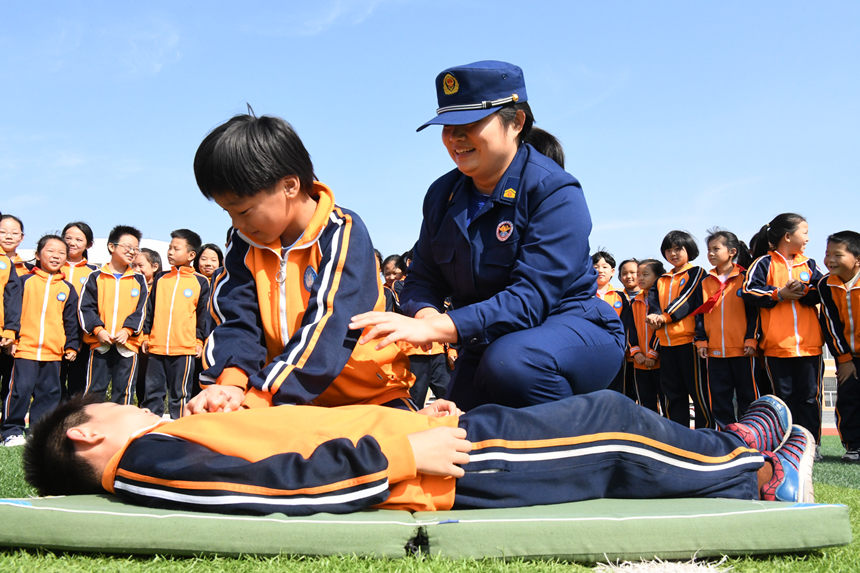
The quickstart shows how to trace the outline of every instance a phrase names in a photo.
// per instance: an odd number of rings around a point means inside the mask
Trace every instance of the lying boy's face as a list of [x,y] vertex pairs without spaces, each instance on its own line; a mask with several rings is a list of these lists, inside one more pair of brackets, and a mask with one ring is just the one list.
[[267,245],[281,238],[286,231],[291,221],[290,210],[290,202],[277,183],[272,189],[262,190],[251,196],[241,196],[228,192],[213,197],[214,201],[228,213],[231,218],[233,227],[237,228],[246,236],[258,244]]
[[146,409],[142,409],[132,405],[121,405],[109,402],[85,405],[84,412],[91,418],[82,425],[97,429],[115,443],[124,444],[131,436],[144,429],[148,428],[161,421],[162,418]]
[[196,255],[195,251],[191,250],[187,240],[175,237],[171,239],[168,247],[167,254],[168,261],[171,266],[176,266],[181,267],[190,265]]

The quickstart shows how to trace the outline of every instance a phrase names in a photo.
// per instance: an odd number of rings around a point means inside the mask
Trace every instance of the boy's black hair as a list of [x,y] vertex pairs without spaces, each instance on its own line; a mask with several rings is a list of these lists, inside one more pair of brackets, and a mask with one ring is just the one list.
[[92,395],[78,395],[61,404],[34,424],[24,448],[23,459],[25,478],[41,495],[67,495],[97,493],[102,492],[101,477],[84,459],[76,454],[75,444],[65,435],[70,428],[87,422],[90,418],[84,411],[85,406],[100,402],[99,398]]
[[555,136],[540,128],[533,126],[524,141],[532,145],[537,151],[556,162],[560,167],[564,168],[565,158],[564,151],[560,141]]
[[652,272],[658,277],[662,276],[666,272],[663,264],[660,260],[648,258],[643,260],[639,261],[638,266],[641,267],[650,267]]
[[198,233],[185,228],[172,231],[170,235],[171,239],[176,238],[185,240],[191,252],[192,250],[197,256],[201,251],[202,240]]
[[828,243],[835,243],[844,245],[846,250],[854,256],[860,258],[860,233],[849,230],[844,230],[830,235],[826,238]]
[[153,249],[147,248],[140,248],[140,254],[143,254],[152,266],[157,266],[157,271],[163,270],[162,260],[159,253]]
[[194,159],[194,170],[196,181],[203,195],[209,199],[229,192],[240,197],[249,197],[274,186],[278,181],[287,176],[297,176],[302,190],[307,193],[311,192],[315,176],[310,156],[303,143],[290,124],[280,118],[268,116],[256,117],[245,114],[235,116],[209,133],[200,144]]
[[16,216],[7,213],[5,214],[0,214],[0,221],[7,220],[11,219],[18,223],[18,224],[21,229],[21,233],[24,234],[24,226],[22,220]]
[[125,225],[116,225],[110,232],[108,238],[108,243],[116,244],[119,239],[124,235],[130,235],[135,237],[139,242],[142,237],[142,233],[134,227]]
[[756,233],[750,241],[750,246],[751,254],[753,259],[763,256],[770,250],[776,249],[781,239],[787,234],[794,233],[802,222],[807,221],[804,217],[796,213],[783,213],[778,215]]
[[602,258],[607,263],[608,263],[613,270],[616,269],[616,262],[614,258],[608,251],[603,250],[599,250],[591,256],[592,264],[597,264]]
[[735,249],[737,252],[732,261],[747,269],[752,261],[750,253],[745,243],[738,238],[735,234],[729,231],[715,227],[707,230],[708,235],[705,241],[706,247],[715,239],[721,239],[728,250]]
[[222,250],[216,245],[212,243],[208,243],[201,245],[197,255],[193,261],[192,264],[195,270],[199,273],[199,263],[200,257],[206,249],[211,250],[216,253],[218,259],[219,267],[223,266],[223,262],[224,258]]
[[65,225],[61,234],[63,237],[69,229],[76,228],[84,234],[88,246],[84,250],[82,255],[84,259],[88,258],[88,248],[92,246],[94,241],[94,234],[90,226],[86,223],[82,221],[74,221],[76,222],[71,222]]
[[[39,255],[42,250],[45,246],[49,240],[57,240],[61,242],[66,248],[67,255],[68,253],[68,247],[61,237],[57,235],[53,234],[44,235],[38,240],[35,252],[36,255]],[[42,269],[41,256],[38,256],[37,261],[37,266]]]
[[693,236],[689,232],[678,230],[673,230],[666,234],[661,244],[660,251],[665,257],[665,252],[671,248],[676,247],[682,247],[686,250],[689,262],[696,259],[699,254],[699,249]]
[[623,260],[618,266],[619,270],[624,267],[624,265],[629,263],[633,263],[637,264],[637,267],[640,263],[640,261],[634,257],[635,258],[631,258]]

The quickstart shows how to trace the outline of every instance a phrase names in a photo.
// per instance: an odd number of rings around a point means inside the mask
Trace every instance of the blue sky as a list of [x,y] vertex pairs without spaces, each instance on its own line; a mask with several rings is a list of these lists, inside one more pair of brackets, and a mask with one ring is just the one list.
[[282,116],[293,124],[311,153],[318,178],[333,188],[337,202],[360,213],[383,255],[406,250],[417,239],[423,194],[434,179],[453,167],[434,128],[414,133],[436,108],[433,79],[445,67],[483,59],[504,59],[522,66],[537,124],[558,136],[566,148],[568,170],[582,181],[593,219],[592,248],[605,247],[619,258],[657,256],[663,234],[674,227],[688,230],[701,241],[713,225],[733,230],[745,240],[778,212],[797,211],[809,219],[812,239],[807,253],[820,261],[827,233],[848,228],[859,229],[860,134],[860,2],[508,2],[419,1],[211,2],[0,2],[0,208],[25,220],[25,247],[71,220],[86,219],[101,237],[115,224],[135,224],[150,238],[166,239],[175,227],[195,228],[206,241],[221,242],[230,219],[200,195],[193,180],[192,158],[205,133],[251,104],[257,113]]

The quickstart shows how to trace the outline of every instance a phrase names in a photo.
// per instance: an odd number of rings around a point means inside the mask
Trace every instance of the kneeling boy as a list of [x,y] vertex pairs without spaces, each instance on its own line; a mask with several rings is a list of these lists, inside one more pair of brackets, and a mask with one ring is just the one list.
[[461,415],[448,403],[429,415],[370,405],[336,407],[286,406],[197,415],[169,422],[136,407],[75,401],[62,405],[34,428],[24,454],[26,477],[43,494],[91,493],[106,490],[134,504],[226,513],[275,513],[305,515],[320,512],[343,513],[371,507],[416,510],[514,507],[602,498],[722,497],[812,502],[811,471],[815,444],[807,430],[791,425],[788,407],[770,395],[755,402],[742,420],[722,432],[684,428],[609,390],[519,409],[487,404]]

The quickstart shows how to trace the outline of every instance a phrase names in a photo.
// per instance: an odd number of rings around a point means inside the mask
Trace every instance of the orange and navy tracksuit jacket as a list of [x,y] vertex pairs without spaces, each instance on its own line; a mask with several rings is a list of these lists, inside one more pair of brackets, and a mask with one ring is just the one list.
[[213,285],[211,306],[216,325],[205,344],[201,384],[216,383],[257,390],[245,398],[255,397],[277,404],[310,404],[328,406],[362,403],[379,404],[406,398],[414,378],[409,369],[408,357],[393,344],[376,351],[374,343],[356,344],[361,332],[347,328],[353,315],[373,310],[384,311],[385,300],[369,233],[358,215],[335,205],[331,189],[316,181],[312,192],[318,204],[305,233],[291,246],[283,248],[278,241],[262,246],[235,229],[225,256],[225,269]]
[[678,271],[666,273],[659,277],[655,286],[649,290],[649,306],[656,310],[652,312],[662,314],[666,324],[657,330],[657,335],[661,346],[679,346],[693,342],[695,334],[695,318],[690,314],[702,304],[700,284],[705,275],[704,269],[688,263]]
[[62,273],[49,274],[37,267],[21,278],[22,290],[22,300],[21,327],[19,333],[15,358],[44,362],[61,361],[66,350],[77,351],[80,345],[77,311],[78,298],[72,284],[65,280]]
[[372,507],[426,511],[451,509],[454,501],[456,479],[418,473],[407,435],[440,426],[457,427],[458,416],[430,417],[393,408],[363,405],[326,408],[307,406],[288,406],[246,409],[234,412],[191,416],[157,424],[132,440],[109,461],[102,476],[102,486],[109,492],[143,505],[181,505],[202,510],[217,504],[219,512],[283,512],[293,515],[305,515],[322,511],[341,513]]
[[66,262],[61,269],[65,277],[74,287],[79,297],[81,290],[86,280],[86,277],[92,272],[98,270],[98,266],[94,264],[88,263],[85,258],[77,262]]
[[[649,291],[642,291],[631,300],[629,312],[625,312],[625,329],[628,333],[628,354],[631,358],[641,352],[647,357],[657,361],[653,367],[649,367],[634,362],[634,368],[642,370],[654,370],[659,369],[659,340],[656,333],[646,322],[645,317],[650,314],[648,304]],[[649,289],[655,290],[656,286]]]
[[25,276],[34,266],[34,265],[25,261],[21,258],[19,254],[15,253],[15,254],[11,259],[15,267],[19,277]]
[[144,337],[148,342],[150,353],[169,356],[192,355],[196,354],[198,345],[202,347],[206,336],[207,322],[207,311],[209,300],[209,282],[205,276],[194,271],[191,266],[173,268],[156,276],[147,300],[147,311],[143,329]]
[[0,338],[15,339],[20,327],[21,299],[21,290],[20,279],[13,263],[4,253],[0,252]]
[[81,290],[78,307],[79,322],[83,333],[84,342],[94,349],[101,345],[96,337],[101,330],[106,329],[114,336],[121,329],[126,329],[129,335],[125,347],[134,352],[138,351],[140,341],[136,335],[141,332],[145,316],[145,305],[148,293],[144,276],[128,268],[118,279],[112,272],[108,263],[89,274]]
[[[765,356],[784,358],[789,357],[817,356],[821,354],[823,341],[816,306],[820,300],[817,285],[823,276],[814,260],[797,254],[791,262],[777,251],[771,251],[752,262],[748,270],[743,287],[744,298],[759,308],[759,345]],[[777,293],[791,277],[806,284],[804,294],[800,299],[781,301]]]
[[714,267],[701,282],[703,305],[695,311],[696,329],[696,348],[708,348],[708,356],[716,358],[739,357],[744,356],[744,346],[756,347],[755,335],[757,323],[757,308],[743,298],[743,283],[745,279],[745,269],[736,263],[723,284]]
[[837,275],[829,274],[819,279],[818,290],[821,301],[821,314],[820,319],[824,338],[837,362],[842,363],[849,362],[855,357],[860,358],[860,281],[855,282],[850,288]]
[[609,284],[606,291],[602,293],[598,290],[595,296],[611,305],[620,318],[625,307],[629,302],[629,300],[624,292],[616,290],[611,284]]

